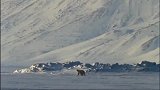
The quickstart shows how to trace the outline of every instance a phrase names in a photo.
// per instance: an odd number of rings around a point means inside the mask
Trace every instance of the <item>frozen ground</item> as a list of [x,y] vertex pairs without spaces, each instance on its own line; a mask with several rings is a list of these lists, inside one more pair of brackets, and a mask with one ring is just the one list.
[[1,75],[2,83],[1,81],[2,90],[7,88],[12,89],[22,89],[20,88],[27,89],[136,89],[144,90],[153,89],[159,89],[159,73],[117,73],[87,73],[87,75],[85,76],[76,76],[76,73],[72,72],[71,73],[55,74],[45,74],[47,73],[39,74],[15,74],[8,72],[2,72]]

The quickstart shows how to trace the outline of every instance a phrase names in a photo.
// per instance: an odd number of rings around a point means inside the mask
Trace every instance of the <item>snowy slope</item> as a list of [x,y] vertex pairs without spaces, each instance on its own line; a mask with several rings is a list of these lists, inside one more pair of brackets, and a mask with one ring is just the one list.
[[144,60],[149,60],[158,62],[159,52],[159,0],[2,0],[1,3],[2,8],[1,9],[2,12],[1,17],[1,43],[2,55],[1,59],[3,64],[30,64],[39,62],[56,61],[62,61],[79,60],[85,62],[95,62],[95,61],[107,63],[112,63],[116,62],[123,63],[135,63]]

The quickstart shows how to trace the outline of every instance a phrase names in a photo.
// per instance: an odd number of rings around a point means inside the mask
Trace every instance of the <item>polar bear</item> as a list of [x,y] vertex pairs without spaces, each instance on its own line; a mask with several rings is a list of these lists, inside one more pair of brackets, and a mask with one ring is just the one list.
[[82,70],[77,69],[78,75],[85,76],[85,72],[86,71]]

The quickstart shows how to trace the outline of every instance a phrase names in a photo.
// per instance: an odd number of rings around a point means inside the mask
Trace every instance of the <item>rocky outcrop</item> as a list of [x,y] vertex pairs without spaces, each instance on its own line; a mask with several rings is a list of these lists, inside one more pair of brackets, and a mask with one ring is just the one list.
[[117,63],[110,65],[112,64],[105,64],[97,62],[92,64],[86,63],[82,63],[79,61],[70,61],[72,62],[60,63],[59,62],[53,63],[40,63],[34,64],[32,65],[28,68],[17,70],[14,71],[14,73],[25,73],[42,72],[55,71],[59,71],[65,69],[74,69],[78,68],[85,69],[87,73],[88,72],[134,72],[132,71],[137,72],[159,72],[160,70],[160,64],[156,64],[155,62],[143,61],[140,63],[134,65],[128,64],[121,64]]

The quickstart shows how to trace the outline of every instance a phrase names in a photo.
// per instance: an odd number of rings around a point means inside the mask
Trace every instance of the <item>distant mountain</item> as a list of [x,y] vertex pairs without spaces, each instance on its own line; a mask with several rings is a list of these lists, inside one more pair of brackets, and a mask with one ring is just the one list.
[[106,62],[113,63],[117,62],[122,63],[135,63],[139,62],[143,60],[148,60],[156,62],[160,61],[159,60],[159,25],[159,0],[1,0],[1,51],[2,49],[1,60],[3,65],[24,65],[42,62],[50,62],[60,61],[58,62],[71,61],[69,60],[75,61],[77,60],[85,62],[96,62],[96,61],[105,63]]

